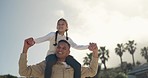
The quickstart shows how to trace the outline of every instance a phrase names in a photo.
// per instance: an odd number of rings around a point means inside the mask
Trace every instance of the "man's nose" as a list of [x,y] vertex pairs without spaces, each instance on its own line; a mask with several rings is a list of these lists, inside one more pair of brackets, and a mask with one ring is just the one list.
[[59,51],[62,51],[62,48],[60,48]]

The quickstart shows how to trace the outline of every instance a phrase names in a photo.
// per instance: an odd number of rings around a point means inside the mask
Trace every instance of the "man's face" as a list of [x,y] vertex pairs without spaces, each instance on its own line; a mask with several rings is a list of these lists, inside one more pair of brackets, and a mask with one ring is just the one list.
[[68,56],[70,52],[70,48],[67,43],[63,42],[60,42],[57,47],[56,50],[56,56],[60,59],[64,59]]

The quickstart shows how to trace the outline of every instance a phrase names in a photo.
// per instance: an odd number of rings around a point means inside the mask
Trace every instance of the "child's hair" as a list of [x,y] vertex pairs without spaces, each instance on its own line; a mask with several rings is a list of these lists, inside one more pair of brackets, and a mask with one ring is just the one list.
[[[64,18],[60,18],[57,23],[58,25],[59,21],[64,21],[65,22],[67,27],[68,27],[68,23],[67,22]],[[56,31],[55,36],[55,44],[52,45],[56,46],[57,44],[57,39],[58,31]],[[68,40],[68,32],[67,34],[68,29],[64,30],[66,31],[66,40]]]

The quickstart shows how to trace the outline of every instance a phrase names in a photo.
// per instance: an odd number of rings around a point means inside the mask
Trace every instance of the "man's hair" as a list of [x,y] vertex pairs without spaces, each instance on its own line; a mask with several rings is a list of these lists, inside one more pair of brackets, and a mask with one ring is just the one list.
[[67,45],[68,43],[68,45],[70,49],[70,44],[65,40],[61,40],[57,43],[59,44],[61,42],[65,42]]

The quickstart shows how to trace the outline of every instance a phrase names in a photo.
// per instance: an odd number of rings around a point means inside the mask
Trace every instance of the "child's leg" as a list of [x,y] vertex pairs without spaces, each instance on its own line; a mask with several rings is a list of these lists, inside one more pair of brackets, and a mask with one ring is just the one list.
[[56,55],[55,54],[51,54],[47,56],[46,59],[46,65],[44,74],[44,78],[51,78],[52,70],[52,66],[56,63],[57,59]]
[[77,61],[71,56],[69,55],[66,59],[66,63],[71,66],[74,70],[74,78],[81,78],[81,64]]

